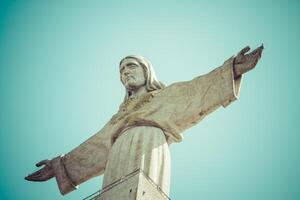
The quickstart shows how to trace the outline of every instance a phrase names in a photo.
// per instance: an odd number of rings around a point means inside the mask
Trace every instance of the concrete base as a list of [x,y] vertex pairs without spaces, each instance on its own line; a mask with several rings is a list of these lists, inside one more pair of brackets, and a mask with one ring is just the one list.
[[85,200],[169,200],[168,196],[162,192],[158,186],[148,177],[140,170],[137,170],[118,180],[104,188],[100,191],[91,196],[84,199]]

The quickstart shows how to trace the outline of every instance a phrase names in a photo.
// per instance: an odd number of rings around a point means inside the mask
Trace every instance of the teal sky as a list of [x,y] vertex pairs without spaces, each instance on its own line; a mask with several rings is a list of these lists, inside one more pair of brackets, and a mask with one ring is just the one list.
[[244,5],[239,1],[127,1],[28,1],[6,1],[0,0],[0,153],[1,157],[0,174],[0,199],[41,199],[50,200],[57,199],[68,200],[81,199],[101,188],[102,177],[95,178],[81,185],[79,189],[65,196],[60,195],[54,179],[45,183],[33,183],[24,181],[24,176],[37,169],[34,165],[38,161],[68,152],[101,128],[117,110],[124,96],[124,90],[119,79],[118,63],[125,55],[138,54],[147,57],[152,63],[159,79],[167,84],[190,79],[210,71],[219,66],[227,59],[247,45],[255,48],[263,43],[265,48],[262,58],[256,69],[247,74],[243,80],[240,99],[225,109],[221,108],[194,127],[185,132],[183,142],[171,146],[172,159],[171,198],[175,200],[190,199],[221,200],[300,200],[300,139],[299,78],[300,68],[298,62],[300,50],[300,3],[296,1],[247,1]]

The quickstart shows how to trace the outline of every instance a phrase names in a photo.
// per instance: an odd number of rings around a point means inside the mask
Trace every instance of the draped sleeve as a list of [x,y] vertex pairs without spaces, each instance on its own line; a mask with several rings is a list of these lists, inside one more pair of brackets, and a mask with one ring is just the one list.
[[98,132],[83,143],[65,155],[54,158],[51,162],[52,166],[60,192],[64,195],[76,189],[79,184],[82,183],[91,178],[104,173],[109,151],[111,147],[111,137],[109,137],[110,130],[110,124],[108,123]]
[[189,81],[175,83],[153,94],[153,98],[150,103],[144,106],[139,112],[139,114],[134,116],[134,120],[137,124],[138,121],[146,121],[163,129],[168,137],[170,142],[180,142],[182,139],[182,132],[188,128],[198,123],[206,116],[221,106],[225,107],[238,98],[239,94],[240,85],[242,77],[234,78],[233,69],[233,57],[224,62],[224,64],[207,74],[195,78]]
[[124,114],[120,113],[104,126],[100,131],[67,154],[63,156],[54,158],[51,163],[61,193],[66,194],[74,190],[81,183],[95,176],[103,174],[107,163],[108,155],[114,140],[122,131],[128,127],[143,125],[157,127],[163,130],[169,143],[182,141],[182,132],[201,121],[206,116],[221,106],[225,107],[238,98],[242,76],[234,78],[233,69],[233,58],[230,58],[221,66],[207,74],[195,78],[189,81],[175,83],[165,88],[147,94],[130,110]]

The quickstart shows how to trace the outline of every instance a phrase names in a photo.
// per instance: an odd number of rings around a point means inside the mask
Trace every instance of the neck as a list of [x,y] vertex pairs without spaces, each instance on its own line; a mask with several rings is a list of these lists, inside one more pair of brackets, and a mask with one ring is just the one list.
[[141,87],[135,90],[129,90],[128,93],[128,97],[138,97],[142,95],[147,93],[146,87]]

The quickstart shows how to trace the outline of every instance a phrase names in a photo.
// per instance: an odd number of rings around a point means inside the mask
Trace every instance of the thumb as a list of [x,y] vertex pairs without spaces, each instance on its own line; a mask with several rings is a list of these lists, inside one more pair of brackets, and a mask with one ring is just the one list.
[[249,48],[251,47],[247,46],[241,50],[238,54],[241,55],[243,55],[251,49]]
[[43,160],[41,161],[37,163],[36,162],[36,167],[39,167],[43,165],[48,165],[49,164],[49,160]]

